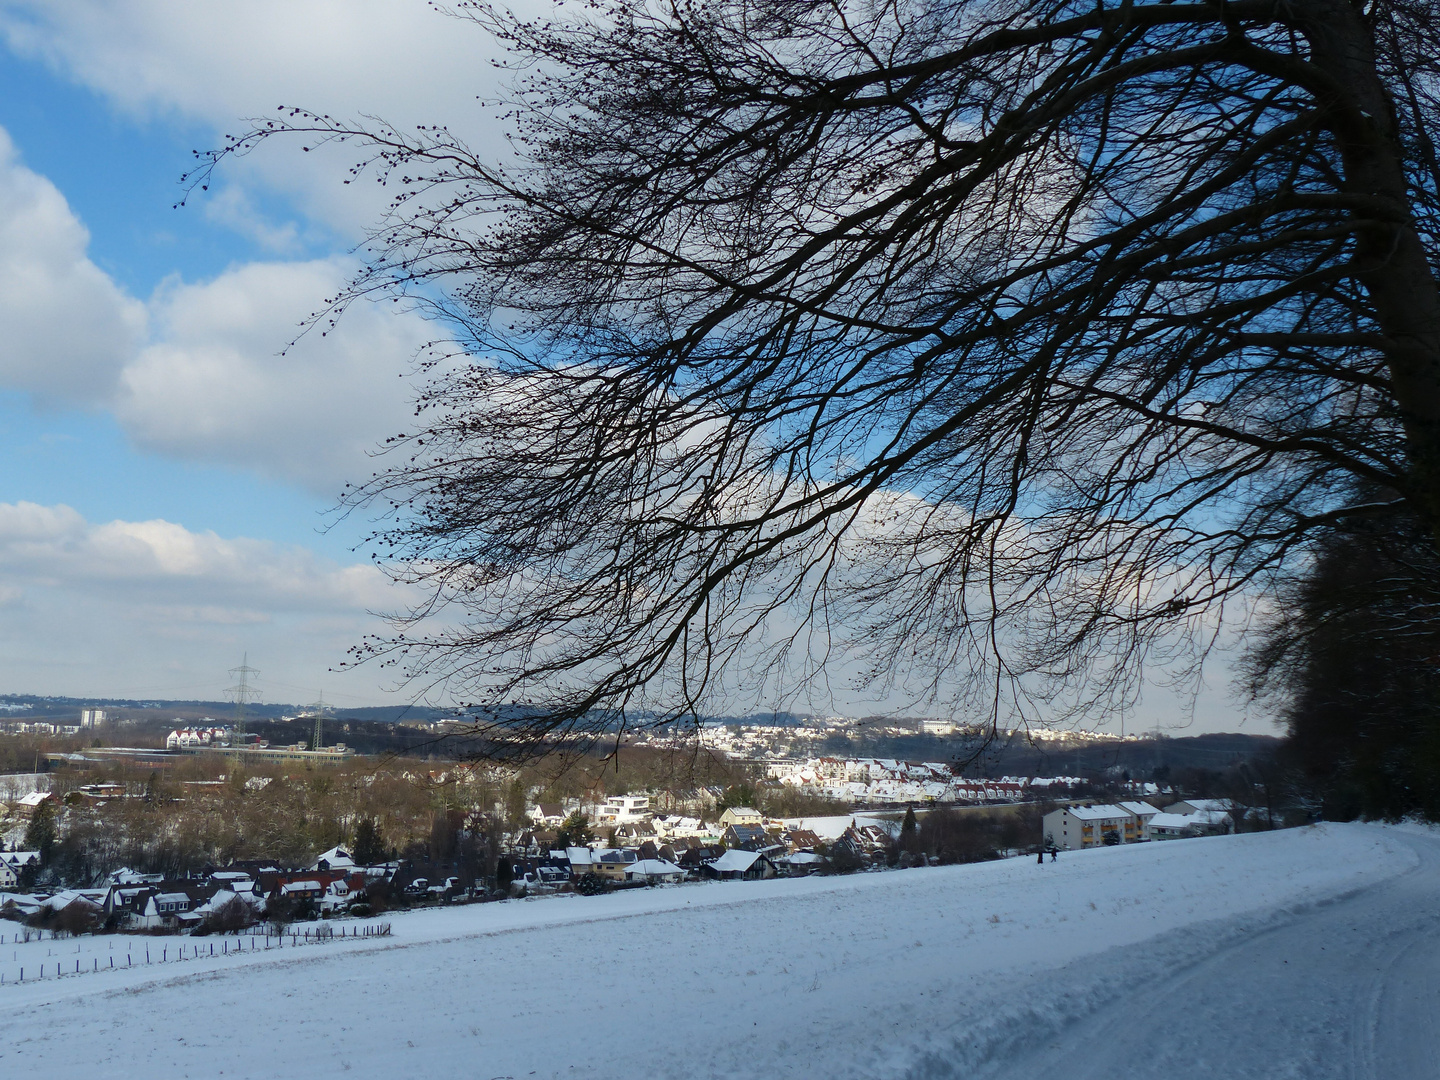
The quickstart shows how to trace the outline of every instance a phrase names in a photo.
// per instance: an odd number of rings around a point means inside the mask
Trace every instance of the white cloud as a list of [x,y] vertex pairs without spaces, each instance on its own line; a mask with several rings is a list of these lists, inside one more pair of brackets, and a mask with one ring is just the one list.
[[301,230],[293,220],[278,224],[271,222],[256,208],[245,189],[230,183],[213,194],[204,203],[204,213],[208,220],[227,227],[248,238],[267,251],[277,254],[295,254],[301,250]]
[[93,524],[70,507],[0,502],[0,583],[26,592],[28,584],[75,586],[145,606],[183,602],[189,606],[210,605],[215,611],[235,612],[360,612],[396,604],[399,595],[381,572],[366,563],[346,566],[331,562],[302,547],[286,547],[264,540],[245,538],[225,539],[212,532],[194,532],[166,520]]
[[362,303],[350,309],[334,329],[313,328],[282,354],[281,350],[300,332],[302,321],[340,288],[352,267],[342,259],[298,263],[246,264],[203,284],[169,283],[151,302],[156,336],[122,372],[115,412],[139,446],[182,459],[238,464],[333,497],[344,482],[364,479],[374,467],[366,456],[384,437],[403,429],[411,417],[410,387],[399,379],[435,328],[417,317]]
[[22,165],[7,133],[0,128],[0,328],[0,385],[34,393],[45,403],[70,402],[89,404],[102,403],[115,387],[120,365],[136,348],[144,332],[146,319],[143,305],[128,296],[85,254],[90,236],[53,183]]
[[42,58],[139,116],[176,113],[222,123],[310,98],[316,108],[344,107],[370,111],[386,105],[411,114],[471,99],[486,74],[476,55],[486,45],[483,35],[437,13],[426,0],[250,0],[243,4],[165,0],[8,0],[0,5],[0,31],[13,51]]
[[[379,116],[403,128],[420,123],[444,123],[457,133],[498,154],[507,149],[493,115],[475,99],[493,96],[502,81],[488,60],[501,52],[480,28],[442,16],[423,0],[249,0],[245,3],[197,3],[187,0],[0,0],[0,34],[14,53],[39,58],[134,116],[198,120],[220,133],[237,133],[244,119],[270,115],[280,105],[299,106],[341,117]],[[342,188],[339,182],[353,151],[304,155],[292,144],[228,168],[227,175],[257,178],[294,196],[312,217],[352,231],[372,225],[388,193],[369,183]],[[537,10],[551,5],[534,0]]]
[[410,388],[398,377],[409,371],[418,348],[436,332],[432,324],[389,306],[358,304],[331,330],[313,329],[288,350],[306,317],[335,295],[356,266],[351,259],[256,263],[234,267],[209,282],[167,281],[146,304],[130,296],[87,257],[88,234],[53,183],[20,164],[7,133],[0,127],[0,365],[0,389],[30,392],[43,405],[111,409],[138,446],[174,458],[240,467],[332,498],[346,482],[362,481],[374,468],[367,454],[410,420]]
[[217,697],[223,675],[218,666],[244,650],[272,679],[298,686],[330,685],[366,702],[383,700],[388,676],[368,667],[343,676],[327,672],[345,660],[345,650],[382,625],[370,612],[400,608],[410,597],[369,564],[341,565],[305,549],[248,538],[223,538],[211,532],[193,532],[168,521],[90,523],[70,507],[0,503],[0,636],[0,685],[33,692],[80,692],[77,687],[177,686],[177,679],[214,680]]

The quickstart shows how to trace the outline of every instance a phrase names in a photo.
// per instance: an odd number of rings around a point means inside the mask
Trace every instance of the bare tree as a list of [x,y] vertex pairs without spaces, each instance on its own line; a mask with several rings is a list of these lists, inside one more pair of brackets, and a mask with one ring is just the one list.
[[1337,521],[1406,511],[1440,533],[1440,295],[1435,284],[1437,11],[1425,0],[1085,0],[675,0],[591,7],[584,16],[530,22],[478,4],[459,8],[512,50],[517,161],[501,168],[439,126],[410,133],[288,109],[203,160],[197,183],[222,159],[281,133],[365,146],[359,166],[397,188],[391,212],[370,238],[368,266],[328,314],[361,297],[407,298],[446,319],[458,346],[433,357],[415,431],[393,441],[394,465],[351,493],[351,504],[387,506],[380,561],[433,597],[387,637],[360,649],[477,705],[530,701],[533,709],[494,715],[522,741],[691,715],[739,685],[762,695],[821,676],[841,656],[871,685],[899,684],[954,707],[1096,709],[1133,695],[1145,664],[1183,673],[1205,652],[1226,609],[1304,558],[1315,531]]

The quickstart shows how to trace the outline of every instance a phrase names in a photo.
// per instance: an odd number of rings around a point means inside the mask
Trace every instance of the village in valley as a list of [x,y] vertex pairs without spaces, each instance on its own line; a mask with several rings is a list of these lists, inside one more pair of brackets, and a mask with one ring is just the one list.
[[[25,935],[109,932],[201,936],[308,929],[336,919],[371,920],[414,908],[697,883],[828,875],[1025,856],[1056,859],[1065,851],[1273,828],[1297,819],[1275,818],[1274,794],[1240,765],[1226,773],[1191,769],[1178,784],[1163,766],[1145,780],[1114,764],[1071,775],[984,775],[950,761],[816,753],[839,738],[853,744],[941,747],[963,731],[934,722],[855,722],[836,717],[797,723],[731,722],[707,728],[708,753],[681,767],[659,738],[644,734],[628,739],[616,759],[582,758],[555,771],[422,755],[366,755],[325,738],[326,715],[282,715],[272,726],[282,737],[263,739],[266,724],[253,716],[248,730],[207,716],[166,725],[126,719],[125,711],[84,709],[77,724],[11,719],[1,740],[50,747],[32,754],[41,771],[0,775],[0,915]],[[1145,741],[1078,732],[1062,746],[1039,747],[1055,760],[1104,763],[1106,747],[1137,757]],[[428,750],[451,746],[442,720],[425,728]],[[328,723],[362,745],[373,732],[331,718]],[[1226,789],[1223,797],[1195,795],[1197,785]],[[297,725],[309,738],[285,743]]]

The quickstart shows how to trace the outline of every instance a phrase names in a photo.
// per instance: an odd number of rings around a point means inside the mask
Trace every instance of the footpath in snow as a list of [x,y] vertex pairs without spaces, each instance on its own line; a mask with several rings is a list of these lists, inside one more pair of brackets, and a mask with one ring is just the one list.
[[569,896],[395,914],[391,936],[189,961],[0,987],[0,1073],[17,1076],[41,1069],[48,1078],[91,1077],[100,1066],[129,1076],[330,1076],[358,1070],[482,1077],[840,1077],[961,1076],[992,1069],[1104,1008],[1119,994],[1324,905],[1375,886],[1418,866],[1417,846],[1437,841],[1371,825],[1324,825],[1305,829],[1071,852],[1041,866],[1026,860],[837,877],[667,887],[589,898]]

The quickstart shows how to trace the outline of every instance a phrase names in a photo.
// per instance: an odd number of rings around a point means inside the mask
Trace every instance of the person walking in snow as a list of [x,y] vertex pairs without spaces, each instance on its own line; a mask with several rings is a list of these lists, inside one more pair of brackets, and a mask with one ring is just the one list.
[[1044,851],[1043,847],[1037,850],[1037,863],[1043,865],[1044,863]]

